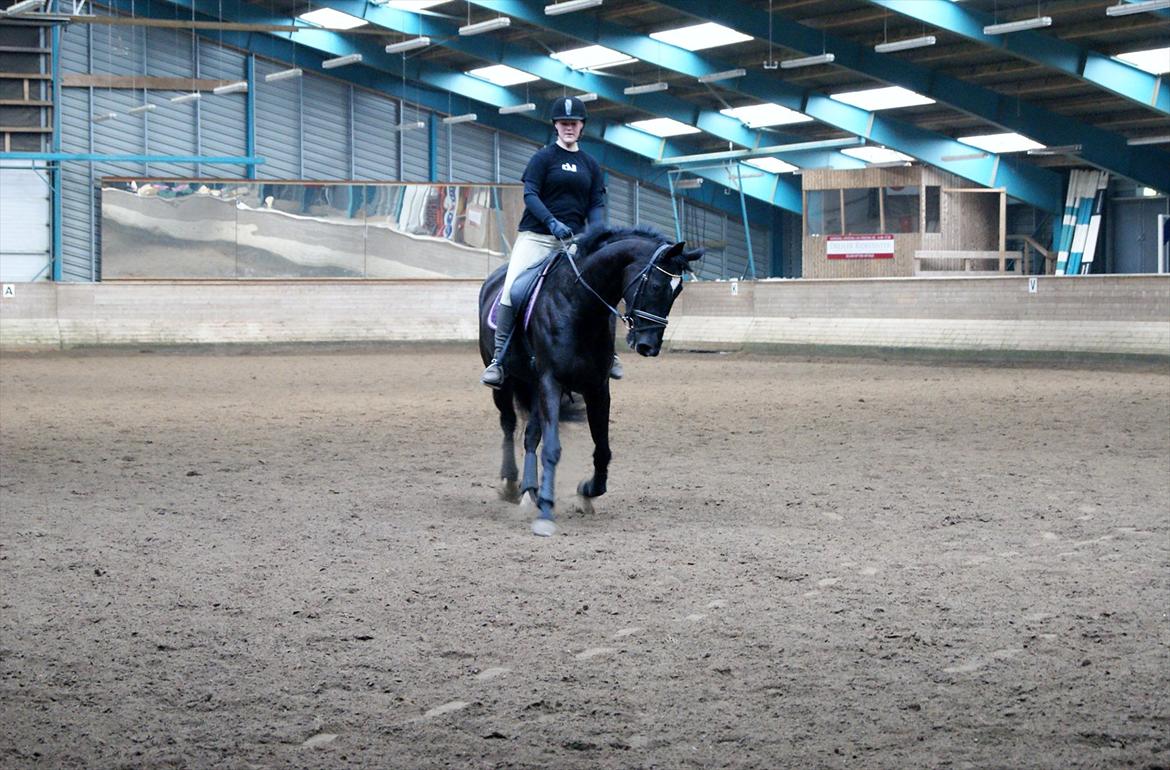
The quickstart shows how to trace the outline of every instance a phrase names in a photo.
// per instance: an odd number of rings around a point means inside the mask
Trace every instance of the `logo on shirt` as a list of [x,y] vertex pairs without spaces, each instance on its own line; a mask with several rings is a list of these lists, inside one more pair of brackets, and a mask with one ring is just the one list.
[[577,172],[577,166],[575,163],[567,162],[567,161],[562,163],[561,168],[562,170],[575,173]]

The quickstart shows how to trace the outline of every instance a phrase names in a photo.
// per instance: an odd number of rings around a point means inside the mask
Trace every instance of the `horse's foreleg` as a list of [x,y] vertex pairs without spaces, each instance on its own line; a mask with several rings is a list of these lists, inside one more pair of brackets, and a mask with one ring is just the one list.
[[501,450],[502,454],[500,473],[501,484],[498,491],[501,498],[510,502],[518,502],[520,495],[517,485],[518,471],[515,458],[514,436],[517,425],[517,417],[513,401],[512,387],[505,386],[493,391],[493,399],[500,414],[500,424],[503,435]]
[[594,473],[592,477],[581,482],[577,487],[578,494],[588,498],[599,497],[607,491],[608,466],[612,456],[609,441],[610,393],[607,381],[597,392],[585,395],[586,407],[591,436],[595,446],[593,454]]
[[539,389],[540,416],[542,432],[541,453],[542,475],[538,503],[540,511],[539,518],[533,522],[533,534],[548,536],[555,532],[554,517],[556,467],[560,459],[561,449],[559,438],[559,414],[562,391],[550,373],[545,373],[541,378]]
[[525,451],[523,477],[520,492],[521,498],[526,494],[531,494],[535,499],[538,483],[538,471],[536,451],[540,443],[542,434],[538,408],[537,404],[533,403],[529,418],[525,429],[524,440],[524,447]]

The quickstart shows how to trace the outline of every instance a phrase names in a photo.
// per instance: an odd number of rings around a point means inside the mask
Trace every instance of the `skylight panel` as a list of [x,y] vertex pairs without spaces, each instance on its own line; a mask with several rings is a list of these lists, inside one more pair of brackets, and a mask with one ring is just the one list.
[[796,111],[771,103],[758,104],[720,110],[720,113],[739,120],[750,128],[755,128],[806,122],[811,122],[813,118]]
[[774,174],[786,173],[797,170],[798,167],[773,157],[762,157],[744,161],[746,164]]
[[376,3],[394,9],[416,13],[444,3],[450,0],[372,0]]
[[913,161],[912,157],[896,151],[874,146],[859,147],[841,150],[842,153],[868,163],[890,163],[904,161]]
[[557,60],[574,69],[598,69],[637,62],[637,59],[600,45],[592,45],[584,47],[577,48],[551,54],[551,58]]
[[724,26],[710,22],[651,33],[650,38],[691,51],[699,50],[738,43],[751,40],[751,36],[742,34]]
[[364,20],[332,8],[324,7],[301,14],[297,18],[310,23],[331,30],[346,30],[356,28],[367,24],[368,22]]
[[1114,58],[1143,70],[1154,75],[1158,75],[1170,73],[1170,46],[1165,48],[1151,49],[1131,52],[1118,55]]
[[869,111],[874,111],[934,103],[935,100],[904,88],[896,86],[892,86],[831,94],[830,98]]
[[976,147],[987,152],[998,154],[1002,153],[1019,152],[1042,148],[1043,145],[1017,133],[1012,132],[957,137],[957,141]]
[[466,74],[479,78],[500,86],[508,86],[535,81],[541,78],[503,64],[498,64],[469,70]]
[[668,137],[686,134],[701,133],[700,129],[670,118],[657,118],[632,122],[626,125],[660,137]]

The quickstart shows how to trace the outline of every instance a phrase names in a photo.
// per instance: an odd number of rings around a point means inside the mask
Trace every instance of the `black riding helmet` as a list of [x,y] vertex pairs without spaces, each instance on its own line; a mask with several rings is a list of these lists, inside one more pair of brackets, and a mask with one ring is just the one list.
[[579,98],[569,96],[556,99],[551,103],[550,116],[551,121],[555,122],[559,120],[578,120],[585,121],[587,118],[586,110],[583,102]]

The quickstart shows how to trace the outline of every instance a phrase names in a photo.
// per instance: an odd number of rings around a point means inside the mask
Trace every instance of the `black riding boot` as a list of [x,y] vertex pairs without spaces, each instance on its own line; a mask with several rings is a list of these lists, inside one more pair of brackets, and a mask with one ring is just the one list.
[[495,333],[493,358],[481,376],[481,383],[493,388],[499,388],[503,383],[505,375],[502,366],[502,361],[505,345],[512,332],[515,319],[515,312],[512,306],[500,303],[497,312],[497,327]]

